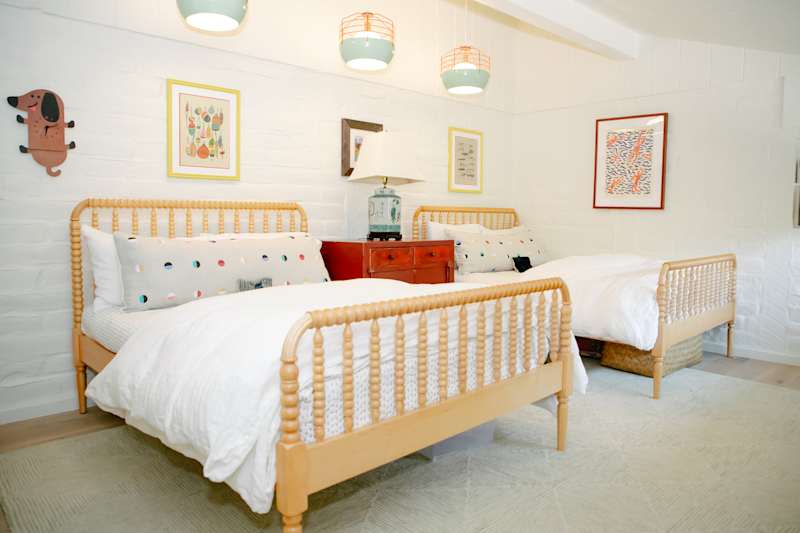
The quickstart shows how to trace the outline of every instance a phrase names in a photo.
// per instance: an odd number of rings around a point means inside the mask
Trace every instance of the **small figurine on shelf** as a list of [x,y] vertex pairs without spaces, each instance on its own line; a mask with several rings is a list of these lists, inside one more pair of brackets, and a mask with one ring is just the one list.
[[7,98],[8,103],[13,107],[26,112],[28,116],[24,118],[18,114],[16,118],[17,122],[28,125],[28,146],[20,145],[19,149],[21,153],[30,153],[36,162],[46,167],[47,174],[54,177],[60,175],[61,171],[53,168],[62,164],[67,159],[67,150],[76,148],[75,141],[65,144],[65,129],[74,127],[74,121],[65,122],[63,118],[64,108],[61,98],[54,92],[42,89],[37,89],[20,96],[12,96]]

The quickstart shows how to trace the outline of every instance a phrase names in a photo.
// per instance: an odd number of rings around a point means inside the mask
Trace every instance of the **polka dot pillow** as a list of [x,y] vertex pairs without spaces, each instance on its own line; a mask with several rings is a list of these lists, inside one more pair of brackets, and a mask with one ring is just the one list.
[[329,277],[320,252],[321,242],[307,234],[292,234],[281,238],[255,239],[183,240],[136,236],[115,232],[114,238],[120,262],[124,292],[123,300],[126,310],[145,310],[176,306],[196,299],[238,292],[240,279],[252,279],[271,278],[273,286],[328,281]]
[[462,274],[481,272],[490,272],[511,271],[515,269],[513,258],[520,256],[529,257],[533,265],[538,264],[541,251],[529,231],[522,227],[515,231],[510,231],[499,234],[493,233],[476,234],[454,230],[447,230],[448,236],[454,240],[456,261],[458,271]]

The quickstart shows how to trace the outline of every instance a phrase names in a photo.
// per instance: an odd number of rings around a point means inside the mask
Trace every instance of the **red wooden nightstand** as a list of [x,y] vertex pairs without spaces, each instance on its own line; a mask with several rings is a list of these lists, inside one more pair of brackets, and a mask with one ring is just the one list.
[[454,246],[452,240],[436,241],[424,241],[323,241],[321,252],[332,280],[343,280],[357,278],[387,278],[413,283],[444,283],[454,281]]

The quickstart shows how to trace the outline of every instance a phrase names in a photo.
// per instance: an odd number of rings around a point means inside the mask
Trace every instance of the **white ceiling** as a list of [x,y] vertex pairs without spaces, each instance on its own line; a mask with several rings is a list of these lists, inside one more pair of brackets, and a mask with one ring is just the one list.
[[577,0],[582,4],[639,32],[661,36],[766,50],[800,54],[800,0]]

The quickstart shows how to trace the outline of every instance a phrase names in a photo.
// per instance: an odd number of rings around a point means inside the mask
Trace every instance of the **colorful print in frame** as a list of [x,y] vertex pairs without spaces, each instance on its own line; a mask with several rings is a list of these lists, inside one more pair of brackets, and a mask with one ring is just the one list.
[[666,162],[666,149],[668,114],[664,113],[600,119],[596,120],[595,173],[593,207],[608,209],[664,209],[664,189]]
[[238,180],[240,176],[240,91],[170,79],[167,83],[168,151],[167,158],[167,176],[185,178]]
[[483,133],[478,131],[450,127],[448,131],[448,190],[452,192],[458,192],[481,193],[483,189]]

